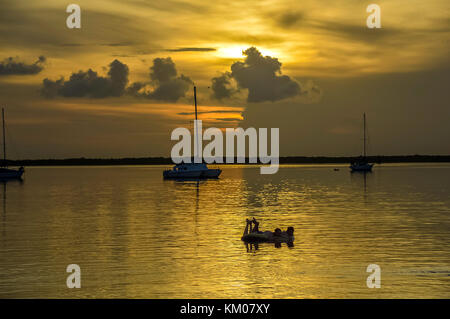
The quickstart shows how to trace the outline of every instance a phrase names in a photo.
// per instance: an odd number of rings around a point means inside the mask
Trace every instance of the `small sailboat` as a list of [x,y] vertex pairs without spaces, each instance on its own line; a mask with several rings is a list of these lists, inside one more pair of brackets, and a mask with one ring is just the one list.
[[374,164],[368,163],[368,162],[366,158],[366,116],[364,112],[363,117],[364,142],[363,151],[363,156],[360,156],[356,161],[351,163],[350,167],[353,173],[355,171],[367,172],[371,171]]
[[163,177],[167,179],[190,179],[211,178],[218,178],[221,172],[221,169],[209,169],[205,163],[181,163],[176,165],[170,170],[165,170],[163,173]]
[[20,167],[19,169],[13,169],[7,168],[6,153],[6,146],[5,127],[5,123],[4,110],[2,107],[2,117],[3,131],[2,129],[3,135],[3,162],[1,167],[0,168],[0,179],[20,179],[22,176],[24,172],[24,168]]
[[[176,164],[171,170],[167,170],[163,171],[163,177],[166,179],[189,179],[212,178],[218,178],[222,171],[221,169],[212,169],[208,168],[206,163],[197,163],[184,163]],[[195,121],[197,121],[197,105],[196,92],[196,88],[194,85],[194,93],[195,115]],[[194,131],[194,135],[198,142],[198,132]]]

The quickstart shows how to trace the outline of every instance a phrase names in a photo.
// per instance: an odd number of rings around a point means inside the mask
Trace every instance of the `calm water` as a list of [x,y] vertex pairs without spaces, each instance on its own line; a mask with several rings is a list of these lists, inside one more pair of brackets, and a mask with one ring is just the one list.
[[[163,166],[125,167],[28,167],[23,182],[10,182],[0,187],[3,192],[0,225],[0,297],[13,297],[198,298],[450,298],[450,164],[398,164],[394,165],[378,165],[371,174],[350,173],[347,167],[334,165],[308,166],[283,166],[276,175],[260,175],[257,167],[243,166],[224,167],[221,180],[197,182],[163,181],[162,176]],[[240,239],[248,216],[260,219],[262,230],[295,226],[295,246],[276,248],[270,244],[263,244],[248,250]],[[82,289],[67,289],[66,284],[66,266],[73,263],[81,267]],[[366,266],[376,262],[381,268],[381,289],[369,289],[366,285]]]

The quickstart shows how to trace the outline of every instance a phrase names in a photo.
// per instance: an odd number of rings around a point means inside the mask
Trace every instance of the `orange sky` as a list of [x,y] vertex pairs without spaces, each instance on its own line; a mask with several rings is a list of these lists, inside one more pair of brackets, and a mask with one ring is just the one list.
[[[137,82],[147,83],[149,92],[155,88],[149,76],[154,59],[171,57],[179,77],[182,73],[198,86],[200,118],[206,121],[208,126],[231,126],[280,127],[281,155],[353,155],[359,153],[360,120],[362,112],[367,112],[372,141],[372,152],[380,154],[409,153],[448,154],[450,150],[443,146],[450,138],[450,133],[442,119],[448,116],[448,92],[442,86],[449,77],[449,1],[377,1],[381,8],[382,29],[367,29],[366,24],[366,6],[372,2],[353,0],[342,1],[232,0],[203,1],[197,0],[139,0],[121,1],[117,0],[77,1],[81,8],[81,29],[67,29],[65,22],[68,15],[63,4],[57,0],[23,1],[4,0],[0,14],[0,60],[11,57],[31,66],[40,55],[46,58],[39,73],[24,75],[0,74],[0,93],[7,110],[8,135],[12,142],[11,158],[36,158],[82,156],[168,156],[171,146],[170,131],[177,126],[192,126],[192,88],[174,101],[126,95],[102,98],[57,96],[51,99],[40,95],[44,79],[55,81],[62,77],[67,81],[73,72],[93,70],[101,77],[107,77],[110,62],[116,59],[129,68],[128,85]],[[249,89],[242,87],[229,98],[219,99],[214,97],[211,79],[230,71],[234,63],[245,59],[242,51],[254,46],[263,55],[281,61],[280,76],[286,76],[300,87],[299,94],[287,94],[271,100],[250,101]]]

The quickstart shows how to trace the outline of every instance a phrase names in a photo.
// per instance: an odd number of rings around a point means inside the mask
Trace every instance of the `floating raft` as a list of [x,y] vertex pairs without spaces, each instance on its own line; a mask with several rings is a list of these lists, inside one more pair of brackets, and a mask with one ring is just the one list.
[[246,235],[244,235],[241,239],[242,241],[250,243],[256,243],[267,242],[271,243],[280,242],[293,242],[294,238],[293,236],[291,237],[282,236],[278,237],[274,237],[273,235],[266,233],[262,232],[264,233],[250,233]]

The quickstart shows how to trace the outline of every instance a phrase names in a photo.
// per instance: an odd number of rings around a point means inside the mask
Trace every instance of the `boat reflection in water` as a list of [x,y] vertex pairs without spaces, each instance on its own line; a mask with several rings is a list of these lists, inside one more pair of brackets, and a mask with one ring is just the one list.
[[[255,252],[259,249],[259,245],[262,244],[273,244],[275,248],[281,248],[282,246],[282,242],[266,243],[254,243],[244,242],[247,252]],[[290,248],[293,248],[294,246],[293,240],[289,242],[286,242],[286,246]]]

